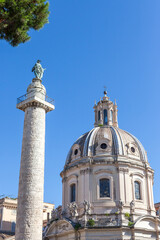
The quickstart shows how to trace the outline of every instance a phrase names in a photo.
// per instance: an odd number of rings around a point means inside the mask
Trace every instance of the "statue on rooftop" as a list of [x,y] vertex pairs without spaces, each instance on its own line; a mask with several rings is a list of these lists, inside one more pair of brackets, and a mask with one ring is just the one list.
[[33,68],[32,67],[32,72],[34,72],[34,73],[36,77],[36,78],[41,79],[42,79],[43,75],[45,69],[43,69],[41,64],[39,63],[42,61],[38,60],[37,61]]
[[74,202],[70,202],[72,203],[68,204],[68,208],[71,216],[73,217],[77,217],[78,215],[78,210],[77,212],[78,207],[76,203]]
[[84,200],[83,204],[84,206],[84,213],[87,214],[91,214],[91,203],[88,201]]

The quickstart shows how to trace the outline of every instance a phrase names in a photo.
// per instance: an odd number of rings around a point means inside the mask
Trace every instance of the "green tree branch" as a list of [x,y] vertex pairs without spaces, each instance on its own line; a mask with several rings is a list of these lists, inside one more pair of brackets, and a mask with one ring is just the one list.
[[0,0],[0,39],[3,39],[7,41],[13,46],[17,46],[21,43],[24,43],[30,39],[28,32],[31,29],[37,30],[41,29],[44,25],[44,24],[48,23],[49,11],[49,3],[44,0]]

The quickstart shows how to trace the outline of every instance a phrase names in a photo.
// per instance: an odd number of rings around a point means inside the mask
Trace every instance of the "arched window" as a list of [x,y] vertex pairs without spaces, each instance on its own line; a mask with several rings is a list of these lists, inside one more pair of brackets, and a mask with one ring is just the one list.
[[137,181],[134,182],[135,192],[135,199],[140,200],[141,198],[140,185],[141,184]]
[[109,197],[110,197],[110,180],[106,178],[102,178],[104,179],[100,179],[99,183],[100,191],[100,198]]
[[104,124],[107,124],[108,120],[107,119],[107,111],[108,110],[104,109]]
[[75,201],[76,193],[76,185],[74,184],[73,183],[70,187],[70,202],[74,202]]
[[110,114],[111,122],[113,122],[113,112],[114,111],[110,110]]
[[100,119],[100,111],[98,111],[98,122]]

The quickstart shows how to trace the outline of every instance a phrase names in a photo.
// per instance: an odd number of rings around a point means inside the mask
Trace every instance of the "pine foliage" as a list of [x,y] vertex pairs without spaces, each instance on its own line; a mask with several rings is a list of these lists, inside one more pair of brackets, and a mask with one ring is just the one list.
[[20,43],[24,43],[30,39],[30,35],[29,37],[28,32],[30,29],[38,30],[42,28],[48,21],[49,11],[49,3],[44,0],[0,0],[0,39],[4,39],[9,42],[12,46],[18,46]]

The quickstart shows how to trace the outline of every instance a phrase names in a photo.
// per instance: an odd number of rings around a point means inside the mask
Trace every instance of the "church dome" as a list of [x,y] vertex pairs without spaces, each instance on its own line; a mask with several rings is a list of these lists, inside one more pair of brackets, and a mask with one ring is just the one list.
[[[117,104],[110,101],[105,90],[104,97],[98,103],[94,105],[95,117],[94,128],[77,139],[72,146],[68,154],[63,171],[61,172],[62,182],[62,208],[54,211],[52,215],[52,224],[47,233],[50,239],[55,239],[55,236],[60,236],[58,239],[70,239],[76,236],[83,237],[83,239],[132,239],[133,235],[137,239],[141,239],[142,233],[140,233],[140,228],[143,232],[146,228],[149,234],[149,237],[145,234],[149,240],[151,235],[150,230],[152,225],[152,229],[155,233],[156,226],[154,202],[152,189],[154,172],[149,165],[147,161],[147,155],[142,145],[136,137],[118,127],[117,110]],[[81,228],[75,233],[78,235],[72,235],[78,225]],[[134,235],[132,231],[137,231]],[[62,233],[62,228],[65,231]],[[59,235],[57,233],[58,228]],[[120,233],[118,236],[118,230]],[[93,225],[90,224],[92,221]]]
[[116,162],[117,156],[121,157],[125,157],[128,159],[140,161],[147,162],[147,156],[145,151],[142,145],[138,139],[131,134],[117,127],[111,126],[100,126],[94,128],[90,131],[79,137],[77,140],[72,146],[68,154],[66,161],[65,166],[74,164],[79,163],[85,159],[92,158],[92,157],[96,160],[97,157],[100,161],[102,160],[112,158]]
[[139,140],[134,136],[126,131],[122,130],[118,127],[117,111],[117,104],[110,101],[106,91],[104,91],[104,97],[98,103],[94,105],[95,115],[95,119],[94,128],[90,131],[80,136],[77,140],[72,146],[68,154],[65,165],[64,169],[73,166],[92,160],[101,162],[102,161],[116,161],[118,157],[119,159],[122,157],[128,161],[136,161],[147,162],[147,154]]

